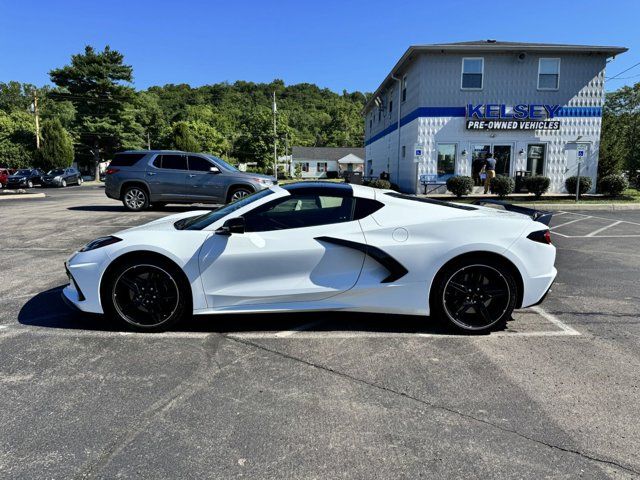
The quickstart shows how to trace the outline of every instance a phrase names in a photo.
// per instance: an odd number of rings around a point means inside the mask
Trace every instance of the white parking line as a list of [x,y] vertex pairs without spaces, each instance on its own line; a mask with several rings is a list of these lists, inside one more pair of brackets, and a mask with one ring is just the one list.
[[621,221],[616,221],[616,222],[596,230],[586,235],[586,237],[592,237],[610,228],[619,224],[624,223]]
[[553,230],[562,227],[566,225],[572,224],[580,221],[585,220],[589,218],[593,218],[590,216],[584,216],[586,217],[576,219],[551,227],[550,230]]
[[555,325],[563,331],[567,335],[581,335],[579,332],[561,321],[554,315],[546,311],[542,308],[538,306],[529,307],[534,311],[551,323]]

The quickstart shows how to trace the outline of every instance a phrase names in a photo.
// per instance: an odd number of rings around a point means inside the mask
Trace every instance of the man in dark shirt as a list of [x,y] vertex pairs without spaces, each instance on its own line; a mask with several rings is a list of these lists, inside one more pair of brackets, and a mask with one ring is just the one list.
[[491,181],[496,175],[495,171],[496,165],[496,161],[491,152],[490,152],[485,160],[484,167],[486,176],[485,181],[484,192],[486,195],[489,191]]
[[482,186],[482,181],[480,175],[485,163],[484,158],[478,157],[472,161],[472,177],[474,181],[474,186]]

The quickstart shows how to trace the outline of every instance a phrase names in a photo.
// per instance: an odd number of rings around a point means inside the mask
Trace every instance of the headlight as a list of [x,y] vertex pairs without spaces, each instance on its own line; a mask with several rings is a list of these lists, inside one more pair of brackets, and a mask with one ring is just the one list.
[[253,178],[254,181],[263,185],[270,186],[273,184],[273,181],[269,179],[259,178]]
[[59,182],[63,179],[62,178],[61,176],[57,176],[52,180]]
[[84,252],[97,249],[123,240],[114,236],[106,236],[104,237],[100,237],[88,243],[78,251]]

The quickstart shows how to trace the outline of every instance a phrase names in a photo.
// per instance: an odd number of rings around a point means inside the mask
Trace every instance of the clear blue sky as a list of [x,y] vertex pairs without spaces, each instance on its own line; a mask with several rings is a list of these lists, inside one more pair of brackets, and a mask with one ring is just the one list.
[[[280,77],[286,84],[309,82],[338,91],[373,91],[409,45],[493,38],[500,40],[614,45],[627,46],[631,50],[611,62],[606,73],[611,76],[640,61],[640,0],[593,0],[571,1],[559,0],[503,1],[417,0],[384,2],[380,1],[230,0],[223,1],[157,0],[62,1],[51,2],[0,0],[0,81],[16,80],[41,85],[48,82],[48,70],[67,64],[71,54],[80,52],[87,43],[101,49],[107,44],[124,53],[126,62],[134,66],[135,87],[139,89],[169,83],[188,83],[194,86],[225,81],[245,80],[264,83]],[[608,82],[607,90],[640,81],[639,66],[621,76],[634,78]]]

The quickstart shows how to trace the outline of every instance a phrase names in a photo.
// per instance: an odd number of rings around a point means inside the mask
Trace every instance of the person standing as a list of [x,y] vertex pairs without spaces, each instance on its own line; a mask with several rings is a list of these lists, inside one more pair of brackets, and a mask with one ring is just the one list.
[[496,174],[495,170],[496,166],[496,160],[490,151],[484,163],[485,175],[486,175],[484,188],[484,192],[486,195],[489,191],[491,182],[491,179],[495,178]]

